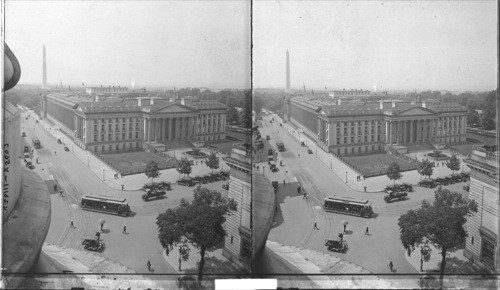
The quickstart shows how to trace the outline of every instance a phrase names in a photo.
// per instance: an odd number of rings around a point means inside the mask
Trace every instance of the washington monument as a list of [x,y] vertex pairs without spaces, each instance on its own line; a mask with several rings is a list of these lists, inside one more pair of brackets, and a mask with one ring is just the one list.
[[43,49],[43,60],[42,69],[43,73],[42,80],[42,87],[43,89],[47,89],[47,75],[46,58],[46,49],[44,44]]
[[290,71],[289,56],[289,52],[287,49],[286,54],[286,91],[289,92],[290,90]]

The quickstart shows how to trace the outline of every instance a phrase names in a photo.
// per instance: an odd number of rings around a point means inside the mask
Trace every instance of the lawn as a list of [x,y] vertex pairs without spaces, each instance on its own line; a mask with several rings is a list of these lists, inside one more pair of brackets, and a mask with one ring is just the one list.
[[170,168],[175,167],[175,161],[162,158],[151,153],[140,151],[133,152],[127,152],[119,153],[103,154],[99,156],[103,159],[113,167],[121,172],[122,175],[127,175],[132,174],[141,173],[145,172],[145,168],[147,163],[153,160],[158,163],[160,169]]
[[398,163],[402,171],[407,171],[414,170],[418,168],[417,164],[406,161],[393,155],[387,154],[371,154],[369,155],[348,156],[343,158],[366,177],[382,175],[385,175],[389,166],[392,162]]

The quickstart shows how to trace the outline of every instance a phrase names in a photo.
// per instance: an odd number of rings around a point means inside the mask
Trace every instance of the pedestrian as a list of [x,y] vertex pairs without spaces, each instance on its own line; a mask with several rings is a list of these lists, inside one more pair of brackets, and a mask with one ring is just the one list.
[[126,231],[126,225],[123,225],[123,229],[122,233],[124,234],[128,233]]
[[297,193],[300,194],[301,192],[301,188],[299,185],[297,188]]
[[343,228],[344,234],[346,231],[346,223],[345,225],[344,223]]
[[63,197],[63,192],[62,187],[59,192],[61,194],[58,196]]
[[390,271],[393,272],[393,262],[391,261],[390,260],[389,265]]
[[300,154],[298,154],[298,158],[300,158]]
[[303,197],[303,199],[307,199],[307,195],[306,192],[304,192]]
[[283,181],[283,185],[285,186],[285,178]]
[[38,156],[36,159],[36,164],[39,164],[38,160]]
[[98,230],[95,235],[96,235],[97,239],[98,242],[100,239],[100,233]]
[[315,220],[313,229],[319,230],[318,226],[317,228],[317,223]]
[[369,235],[369,227],[367,226],[365,231],[365,235]]
[[103,223],[104,225],[103,221],[101,221],[100,228],[101,232],[103,232]]
[[74,222],[72,219],[70,222],[70,228],[77,228],[74,226]]
[[340,242],[344,241],[343,240],[343,233],[339,233],[339,235],[338,235],[340,239]]
[[122,188],[122,192],[124,189],[124,184],[122,184],[121,186]]
[[57,155],[57,152],[55,151],[54,150],[54,154]]
[[151,271],[151,262],[148,260],[146,264],[146,265],[148,269],[148,271]]
[[257,170],[259,170],[259,166],[257,166]]

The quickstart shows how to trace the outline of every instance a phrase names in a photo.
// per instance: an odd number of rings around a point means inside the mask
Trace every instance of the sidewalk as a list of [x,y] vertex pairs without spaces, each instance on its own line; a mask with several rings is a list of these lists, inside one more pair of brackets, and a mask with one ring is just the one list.
[[[363,180],[357,181],[356,178],[359,174],[333,155],[325,152],[315,144],[315,142],[305,134],[299,134],[298,130],[288,122],[283,124],[283,128],[299,142],[299,139],[305,143],[307,147],[309,147],[317,157],[320,160],[341,179],[345,181],[347,171],[347,185],[354,190],[361,192],[363,192],[366,185],[366,192],[380,192],[388,185],[394,183],[386,175],[371,177]],[[397,181],[399,183],[407,182],[417,186],[417,183],[424,178],[415,170],[413,171],[402,172],[403,178]],[[439,167],[434,167],[432,178],[448,176],[453,172],[440,162]],[[405,155],[413,159],[417,158],[420,161],[427,158],[432,162],[435,160],[425,155],[432,152],[432,150],[428,151],[416,152],[409,153]],[[462,167],[462,171],[469,172],[469,168],[463,164],[463,159],[468,158],[461,154],[459,157]],[[451,150],[444,149],[441,153],[451,156],[452,154]],[[279,122],[273,122],[275,127]]]
[[[118,172],[113,169],[92,154],[74,144],[72,140],[59,130],[56,126],[49,123],[44,119],[38,121],[42,127],[56,139],[61,139],[65,146],[67,146],[73,154],[93,172],[99,179],[104,180],[104,183],[112,189],[121,190],[124,184],[124,190],[140,190],[144,184],[152,182],[144,173],[141,173],[132,175],[122,176],[117,179],[114,177]],[[192,172],[189,176],[204,175],[213,171],[205,165],[200,163],[205,158],[195,159],[183,153],[193,148],[180,149],[170,150],[166,152],[169,156],[180,158],[185,157],[196,162],[192,167]],[[160,177],[153,180],[156,182],[163,181],[168,181],[174,184],[179,178],[179,174],[174,167],[169,169],[160,170]],[[220,158],[227,155],[216,153],[220,160],[220,168],[216,170],[229,170],[228,165]],[[208,154],[212,152],[206,148],[202,148],[201,152]]]

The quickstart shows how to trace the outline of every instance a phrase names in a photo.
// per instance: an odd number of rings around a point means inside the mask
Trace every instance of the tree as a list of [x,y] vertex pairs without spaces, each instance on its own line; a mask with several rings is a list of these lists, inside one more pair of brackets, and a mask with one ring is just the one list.
[[182,238],[180,243],[179,246],[179,271],[181,271],[181,265],[182,261],[186,261],[189,259],[190,249],[187,244],[187,242],[188,242],[186,238]]
[[418,173],[423,176],[427,176],[429,179],[433,172],[433,164],[427,159],[426,159],[419,163],[419,166]]
[[401,179],[402,177],[400,166],[395,162],[394,162],[389,165],[387,173],[387,177],[391,180],[394,180],[394,184],[395,186],[395,181]]
[[234,199],[223,198],[220,192],[198,186],[194,191],[194,199],[190,202],[183,198],[180,202],[180,205],[175,208],[168,209],[157,217],[157,224],[159,232],[159,238],[161,245],[165,248],[183,244],[184,240],[200,251],[200,259],[198,273],[198,282],[202,280],[203,267],[205,262],[205,253],[212,250],[223,242],[226,234],[223,224],[225,223],[227,215],[237,210],[237,205]]
[[159,177],[160,175],[158,164],[153,160],[151,160],[146,166],[146,168],[145,173],[147,177],[152,179],[152,183],[153,183],[153,179]]
[[450,157],[450,158],[446,163],[446,165],[449,169],[453,171],[453,175],[454,173],[454,171],[460,170],[460,161],[455,154]]
[[[466,221],[466,217],[477,211],[477,205],[474,200],[469,200],[457,192],[452,192],[440,186],[435,192],[433,204],[423,199],[421,207],[415,210],[410,210],[399,218],[398,224],[400,228],[400,239],[409,256],[419,246],[425,246],[427,242],[431,243],[437,248],[441,250],[440,280],[442,285],[442,281],[446,264],[446,256],[448,251],[454,251],[465,242],[467,234],[464,228]],[[426,254],[430,255],[430,252]]]
[[186,157],[180,158],[182,159],[178,161],[177,166],[177,171],[182,174],[186,175],[187,173],[188,177],[191,172],[192,172],[191,163]]
[[205,165],[212,169],[212,173],[214,169],[218,169],[220,161],[215,152],[212,152],[205,160]]

